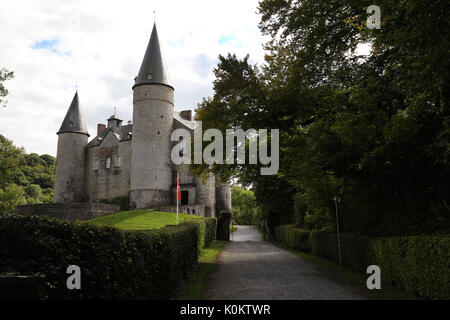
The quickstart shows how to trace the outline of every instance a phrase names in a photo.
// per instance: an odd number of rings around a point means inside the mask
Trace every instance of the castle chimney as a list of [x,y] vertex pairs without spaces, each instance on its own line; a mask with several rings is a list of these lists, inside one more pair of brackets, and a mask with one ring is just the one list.
[[192,121],[192,110],[184,110],[180,112],[180,114],[181,118],[189,121]]
[[105,129],[106,127],[106,125],[104,124],[99,123],[98,125],[97,123],[97,136],[100,136]]

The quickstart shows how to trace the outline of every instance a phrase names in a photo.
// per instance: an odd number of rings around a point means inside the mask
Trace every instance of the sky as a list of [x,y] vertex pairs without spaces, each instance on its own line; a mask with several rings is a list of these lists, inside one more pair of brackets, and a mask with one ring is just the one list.
[[175,111],[194,109],[203,98],[212,95],[213,70],[217,63],[219,54],[235,53],[240,59],[249,53],[251,63],[264,63],[263,43],[267,41],[258,30],[257,0],[206,0],[178,1],[102,0],[15,0],[0,2],[0,67],[14,71],[15,78],[4,83],[9,91],[7,108],[0,108],[0,133],[13,141],[15,145],[24,147],[27,153],[32,153],[56,155],[57,139],[56,135],[77,88],[82,110],[92,139],[96,134],[97,123],[105,123],[117,107],[117,116],[126,122],[132,119],[132,86],[141,64],[155,19],[160,40],[172,83],[175,89]]

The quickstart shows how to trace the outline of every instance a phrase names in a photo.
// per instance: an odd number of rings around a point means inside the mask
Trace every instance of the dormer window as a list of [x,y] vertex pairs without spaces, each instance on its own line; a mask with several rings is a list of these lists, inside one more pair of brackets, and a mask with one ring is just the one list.
[[69,121],[68,123],[68,127],[71,128],[73,127],[74,123],[73,121]]
[[153,78],[153,74],[152,73],[148,73],[147,76],[148,80],[151,80]]

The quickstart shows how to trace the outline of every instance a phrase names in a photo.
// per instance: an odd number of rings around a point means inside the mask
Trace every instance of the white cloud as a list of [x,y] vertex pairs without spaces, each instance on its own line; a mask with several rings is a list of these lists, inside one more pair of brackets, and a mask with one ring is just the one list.
[[95,136],[96,124],[105,121],[113,112],[114,106],[118,106],[118,115],[125,121],[132,119],[132,90],[133,80],[139,69],[152,29],[155,9],[158,29],[170,75],[175,89],[175,110],[193,109],[202,98],[212,94],[213,69],[219,54],[236,53],[240,58],[249,52],[252,63],[262,63],[264,53],[262,47],[264,40],[258,29],[257,0],[199,1],[150,1],[32,0],[17,0],[0,2],[0,66],[15,71],[15,78],[5,83],[10,92],[7,107],[0,110],[0,132],[19,146],[24,146],[27,152],[56,154],[57,132],[72,99],[77,84],[80,100],[91,136]]

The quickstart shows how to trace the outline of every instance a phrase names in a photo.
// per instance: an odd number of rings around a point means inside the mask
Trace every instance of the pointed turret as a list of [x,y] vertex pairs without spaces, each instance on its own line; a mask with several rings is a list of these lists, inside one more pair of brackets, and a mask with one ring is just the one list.
[[161,84],[169,86],[173,89],[169,77],[167,68],[162,53],[157,31],[156,24],[155,22],[152,32],[138,75],[135,79],[135,83],[133,88],[140,85],[145,84]]
[[67,113],[59,130],[57,133],[58,134],[65,132],[80,133],[84,134],[89,135],[87,128],[79,103],[78,92],[76,92],[68,110]]
[[148,46],[137,78],[133,87],[133,120],[132,135],[133,139],[132,148],[130,184],[130,206],[136,208],[156,208],[171,205],[172,169],[169,164],[171,160],[171,136],[173,123],[174,89],[171,84],[161,51],[156,25],[154,25]]
[[61,126],[58,132],[57,158],[55,172],[54,199],[54,203],[75,202],[82,202],[86,200],[84,181],[85,157],[85,147],[87,146],[89,134],[79,104],[78,93],[76,92]]

